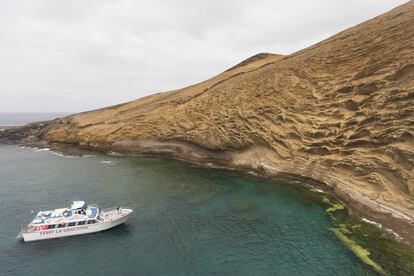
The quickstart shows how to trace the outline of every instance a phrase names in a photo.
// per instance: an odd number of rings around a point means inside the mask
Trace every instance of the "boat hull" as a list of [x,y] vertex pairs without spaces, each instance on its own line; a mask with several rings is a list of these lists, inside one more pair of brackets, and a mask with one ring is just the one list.
[[93,224],[81,225],[70,227],[52,229],[34,232],[29,233],[25,232],[21,233],[22,238],[26,242],[59,238],[94,233],[110,229],[126,222],[132,211],[131,212],[117,219]]

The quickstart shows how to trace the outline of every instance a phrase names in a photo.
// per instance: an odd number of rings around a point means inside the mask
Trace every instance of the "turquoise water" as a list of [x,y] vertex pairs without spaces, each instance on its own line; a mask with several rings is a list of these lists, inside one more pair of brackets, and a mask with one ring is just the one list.
[[[311,200],[301,186],[283,181],[271,181],[240,173],[217,169],[202,168],[178,161],[148,157],[123,157],[96,155],[80,158],[61,157],[50,152],[0,145],[0,207],[2,211],[0,233],[0,275],[212,275],[372,275],[372,271],[341,244],[329,229],[331,222],[323,207]],[[67,206],[75,198],[81,199],[107,207],[119,204],[135,208],[135,214],[126,224],[107,231],[95,234],[29,243],[14,240],[24,219],[30,218],[29,210],[54,208]]]

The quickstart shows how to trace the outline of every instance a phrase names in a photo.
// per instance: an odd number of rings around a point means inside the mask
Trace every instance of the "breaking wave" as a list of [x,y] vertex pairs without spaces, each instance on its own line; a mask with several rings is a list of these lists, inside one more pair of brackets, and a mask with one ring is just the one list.
[[48,152],[52,154],[60,157],[69,158],[86,158],[91,157],[96,155],[75,155],[65,154],[61,152],[52,150],[52,149],[46,147],[44,148],[35,147],[25,146],[18,146],[18,148],[24,149],[28,149],[33,150],[36,152]]

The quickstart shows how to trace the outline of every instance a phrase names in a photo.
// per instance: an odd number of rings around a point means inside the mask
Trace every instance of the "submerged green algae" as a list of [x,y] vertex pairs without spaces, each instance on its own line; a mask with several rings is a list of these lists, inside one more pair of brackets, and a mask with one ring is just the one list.
[[238,218],[245,221],[256,222],[264,219],[266,217],[265,216],[262,212],[258,210],[256,202],[251,200],[245,199],[239,199],[231,202],[231,210],[235,213],[237,214]]
[[[363,221],[358,216],[349,214],[345,205],[328,194],[316,192],[309,190],[304,190],[299,187],[298,188],[303,195],[300,200],[302,204],[306,205],[318,203],[325,211],[331,220],[332,224],[331,230],[342,244],[356,256],[360,260],[374,271],[380,274],[387,275],[414,275],[414,251],[404,244],[396,240],[393,235],[374,225]],[[255,222],[265,219],[265,214],[259,211],[256,202],[248,199],[240,199],[230,202],[230,207],[235,214],[242,220],[249,222]],[[271,185],[267,185],[267,193],[272,192]]]
[[187,200],[189,202],[187,203],[197,204],[204,203],[209,201],[213,199],[216,195],[216,193],[208,191],[203,191],[205,192],[200,193],[202,192],[196,194]]
[[363,221],[358,216],[348,214],[347,210],[344,205],[326,194],[320,195],[320,201],[326,212],[330,217],[334,227],[330,228],[339,240],[364,263],[368,265],[378,273],[385,275],[414,275],[414,251],[404,244],[396,240],[393,235],[383,230],[372,224],[367,223]]
[[323,196],[322,202],[323,201],[326,205],[327,203],[330,207],[326,209],[327,214],[328,213],[332,213],[338,210],[342,210],[346,207],[344,205],[338,202],[334,202],[327,197],[328,196]]
[[365,222],[355,216],[348,216],[343,224],[349,232],[347,235],[348,238],[353,240],[364,248],[370,251],[370,258],[381,265],[386,274],[393,275],[414,275],[414,251],[406,245],[396,240],[393,235],[374,225]]
[[375,262],[369,257],[370,253],[367,249],[358,244],[347,236],[350,232],[344,227],[340,227],[338,228],[331,228],[331,229],[335,234],[340,241],[351,251],[363,262],[372,267],[373,269],[382,274],[385,274],[385,272],[380,265]]
[[205,203],[212,200],[216,196],[228,192],[229,188],[224,185],[220,185],[214,181],[202,179],[195,185],[187,185],[184,189],[188,192],[184,196],[188,203],[195,204]]
[[234,200],[231,204],[231,208],[236,211],[243,211],[247,210],[252,209],[255,207],[255,202],[250,200],[240,199],[242,200]]
[[335,212],[340,210],[344,210],[345,208],[346,207],[342,204],[333,200],[332,200],[325,195],[322,198],[323,203],[329,206],[329,207],[326,208],[326,212],[330,217],[332,221],[336,221],[338,219],[335,215]]
[[[325,206],[325,210],[336,227],[329,228],[333,231],[337,238],[352,252],[364,263],[370,266],[376,271],[381,274],[385,274],[383,268],[377,263],[370,258],[370,254],[369,250],[363,247],[348,236],[353,232],[348,229],[347,225],[343,223],[338,224],[337,222],[343,218],[344,216],[338,217],[337,211],[345,210],[345,206],[334,199],[329,197],[326,195],[322,195],[322,201]],[[352,230],[356,227],[351,226]],[[360,225],[357,226],[360,227]]]

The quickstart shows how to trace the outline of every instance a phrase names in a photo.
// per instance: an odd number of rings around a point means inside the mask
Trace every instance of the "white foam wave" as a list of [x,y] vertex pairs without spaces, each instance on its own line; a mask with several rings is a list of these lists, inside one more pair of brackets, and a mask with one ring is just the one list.
[[[379,228],[382,229],[383,227],[383,225],[377,222],[369,220],[370,219],[362,218],[362,222],[363,221],[370,224],[374,225]],[[392,229],[387,228],[385,229],[384,230],[391,234],[395,237],[395,239],[399,240],[403,240],[403,238],[397,233],[392,230]]]
[[100,162],[103,164],[112,165],[114,165],[114,162],[109,160],[104,160]]
[[60,152],[52,151],[48,151],[51,153],[60,157],[69,158],[87,158],[95,156],[96,155],[82,155],[78,156],[74,155],[70,155],[64,154]]
[[390,233],[398,240],[403,240],[403,239],[399,234],[395,232],[391,229],[386,229],[384,230]]
[[38,152],[46,151],[50,151],[50,148],[39,148],[41,149],[38,148],[34,150]]
[[54,151],[49,148],[43,148],[27,146],[18,146],[18,148],[26,149],[30,149],[35,151],[38,152],[48,152],[52,154],[60,157],[69,158],[86,158],[96,156],[94,155],[88,154],[90,155],[71,155],[60,153],[62,152]]
[[315,188],[312,188],[311,190],[312,192],[321,193],[325,193],[323,190]]
[[366,222],[366,223],[374,225],[378,227],[378,228],[382,228],[383,227],[382,224],[379,223],[374,221],[369,220],[365,218],[362,218],[362,221]]
[[49,152],[57,156],[67,158],[81,158],[81,156],[66,155],[58,152],[52,151]]
[[107,152],[108,155],[115,156],[123,156],[123,154],[117,152],[111,151]]

